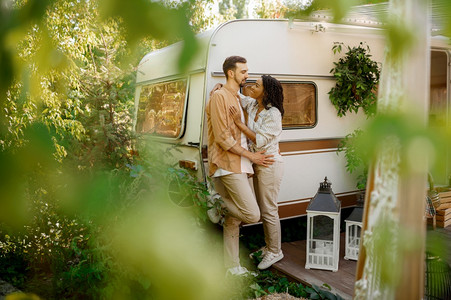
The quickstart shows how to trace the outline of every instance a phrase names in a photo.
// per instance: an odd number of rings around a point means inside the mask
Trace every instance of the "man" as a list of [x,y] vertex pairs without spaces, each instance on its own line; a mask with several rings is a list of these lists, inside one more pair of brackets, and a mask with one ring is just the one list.
[[244,123],[244,115],[240,103],[238,91],[245,83],[248,76],[247,60],[239,56],[230,56],[224,61],[223,70],[226,77],[226,84],[220,89],[213,93],[206,107],[208,132],[208,152],[209,176],[213,178],[215,188],[221,196],[228,211],[223,225],[224,251],[224,259],[227,272],[234,275],[241,275],[248,272],[245,268],[240,266],[239,255],[239,226],[241,222],[250,223],[258,222],[260,218],[260,213],[248,174],[253,174],[252,163],[265,166],[271,165],[274,161],[269,157],[273,155],[266,155],[262,152],[253,153],[247,150],[247,139],[235,124],[229,113],[229,107],[234,106],[241,114],[241,118]]

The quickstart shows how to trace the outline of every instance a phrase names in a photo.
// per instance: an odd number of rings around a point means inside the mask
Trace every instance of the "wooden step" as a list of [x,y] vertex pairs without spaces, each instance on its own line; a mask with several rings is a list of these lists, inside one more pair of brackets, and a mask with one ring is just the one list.
[[446,208],[448,209],[437,209],[436,212],[437,215],[446,216],[451,214],[451,208]]
[[447,203],[451,203],[451,197],[443,198],[440,197],[440,203],[446,204]]
[[436,223],[436,226],[443,228],[447,227],[451,225],[451,219],[450,219],[446,221],[438,221],[437,219]]
[[442,198],[451,198],[451,191],[445,191],[447,192],[443,192],[439,193],[439,196]]
[[440,202],[442,203],[438,206],[437,210],[440,210],[447,209],[451,208],[451,203],[446,203]]
[[445,222],[451,219],[451,215],[447,216],[439,215],[436,216],[436,221],[440,221]]

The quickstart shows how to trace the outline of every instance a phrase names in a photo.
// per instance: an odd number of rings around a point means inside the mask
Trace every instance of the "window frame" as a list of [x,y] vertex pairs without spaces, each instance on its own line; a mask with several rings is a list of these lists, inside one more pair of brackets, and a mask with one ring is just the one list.
[[[291,84],[309,84],[313,85],[315,94],[314,97],[315,97],[314,102],[315,100],[315,122],[313,125],[309,126],[293,126],[289,127],[285,126],[282,127],[282,130],[291,130],[308,129],[312,129],[316,127],[318,123],[318,88],[317,84],[313,81],[306,81],[286,80],[281,80],[277,79],[282,85],[286,83]],[[251,79],[253,80],[247,80],[246,84],[247,83],[254,83],[258,80],[254,79]],[[242,88],[241,87],[240,92],[242,92]]]
[[[177,77],[165,78],[162,80],[160,79],[155,81],[151,81],[140,83],[138,87],[139,89],[139,94],[137,98],[137,105],[135,109],[136,111],[136,118],[135,131],[136,133],[156,140],[169,141],[180,139],[184,136],[186,129],[187,110],[189,102],[189,96],[191,76],[178,76]],[[186,80],[186,86],[184,103],[181,122],[180,127],[180,131],[178,135],[173,137],[171,136],[165,136],[154,133],[137,132],[136,129],[138,125],[138,115],[141,95],[144,87],[151,85],[156,85],[179,81],[184,81],[182,80]]]
[[281,84],[288,83],[309,84],[313,85],[314,89],[314,94],[315,112],[315,121],[313,125],[307,126],[295,126],[289,127],[283,126],[282,129],[285,130],[309,129],[312,129],[316,127],[318,123],[318,89],[317,84],[313,81],[304,81],[288,80],[286,81],[280,81]]

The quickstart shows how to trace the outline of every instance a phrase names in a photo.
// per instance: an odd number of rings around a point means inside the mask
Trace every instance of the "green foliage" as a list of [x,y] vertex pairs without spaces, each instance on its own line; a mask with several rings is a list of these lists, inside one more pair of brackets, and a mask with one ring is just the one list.
[[274,273],[268,270],[259,271],[257,277],[241,277],[230,282],[230,280],[225,284],[232,284],[245,287],[240,294],[235,293],[231,299],[244,299],[259,298],[268,295],[278,293],[282,294],[287,293],[295,297],[301,298],[314,299],[340,300],[343,298],[331,292],[331,289],[329,285],[325,284],[321,287],[313,285],[311,287],[305,286],[300,283],[290,281],[285,277]]
[[312,0],[308,1],[306,5],[292,5],[287,14],[287,17],[291,19],[301,19],[307,17],[312,13],[319,10],[331,9],[334,18],[334,22],[339,22],[347,13],[353,5],[357,5],[360,1],[356,0]]
[[368,173],[368,161],[364,154],[361,153],[356,144],[356,140],[360,138],[364,133],[362,130],[358,129],[353,132],[347,135],[340,143],[337,150],[337,154],[343,151],[345,156],[346,162],[346,171],[352,174],[354,171],[358,171],[360,173],[357,178],[357,183],[356,185],[358,189],[365,189],[366,185]]
[[[128,257],[122,258],[120,253],[124,243],[111,242],[124,234],[108,231],[124,222],[129,222],[131,214],[133,219],[140,218],[140,213],[146,220],[153,214],[159,215],[158,224],[151,224],[155,228],[144,230],[163,234],[168,231],[160,226],[171,227],[179,222],[168,214],[168,209],[183,214],[183,218],[187,218],[189,226],[184,223],[185,231],[191,228],[190,234],[207,233],[203,226],[206,221],[206,212],[205,199],[208,195],[206,187],[199,183],[193,175],[166,163],[166,159],[171,157],[170,151],[160,152],[154,149],[150,153],[154,159],[149,159],[149,153],[141,152],[140,157],[135,159],[136,165],[128,165],[129,170],[95,171],[64,169],[56,170],[60,179],[55,181],[53,173],[47,170],[44,172],[39,168],[30,175],[27,192],[31,221],[19,231],[13,231],[3,224],[0,227],[0,266],[4,266],[2,273],[14,283],[28,291],[50,299],[73,298],[99,298],[119,294],[131,297],[151,298],[155,291],[151,288],[153,283],[158,281],[154,276],[142,271],[140,267],[127,265]],[[182,179],[177,182],[180,191],[191,191],[186,198],[195,197],[186,200],[195,205],[183,208],[170,202],[168,195],[171,178]],[[172,238],[189,243],[193,242],[187,233],[177,227],[171,234]],[[127,236],[133,236],[143,231],[143,227],[133,228],[133,231],[127,231]],[[143,205],[153,204],[152,211],[142,210]],[[159,244],[149,244],[154,250],[164,246]],[[185,246],[174,248],[189,253]],[[199,246],[203,245],[202,241],[196,237]],[[173,241],[166,241],[166,245],[171,245]],[[217,270],[210,263],[211,270]],[[163,210],[159,203],[167,208]],[[178,232],[184,236],[177,237]]]
[[[92,228],[74,219],[70,220],[55,211],[48,203],[37,203],[35,208],[41,210],[40,215],[35,215],[33,222],[24,228],[21,233],[14,232],[10,233],[14,240],[7,234],[8,230],[5,226],[0,226],[1,240],[3,250],[0,256],[0,264],[10,264],[8,271],[14,270],[2,278],[11,282],[21,289],[35,293],[48,298],[64,298],[74,296],[87,296],[91,297],[99,294],[100,272],[108,270],[95,265],[99,262],[82,254],[92,250],[87,250],[86,245],[93,236]],[[72,247],[77,244],[85,250],[75,251]],[[85,287],[81,291],[80,286]]]
[[134,181],[127,193],[128,197],[138,199],[140,195],[160,189],[165,190],[170,200],[175,204],[192,212],[196,220],[199,225],[204,225],[208,220],[206,212],[208,209],[207,204],[210,194],[204,182],[199,181],[194,171],[181,168],[174,165],[173,152],[178,150],[178,145],[160,150],[149,143],[142,141],[139,150],[139,157],[135,159],[135,164],[126,164],[130,171],[130,176],[134,178]]
[[[86,129],[80,119],[80,115],[89,115],[93,108],[89,106],[94,102],[105,111],[99,116],[90,116],[110,119],[117,111],[117,106],[133,99],[132,88],[133,78],[129,62],[135,67],[142,54],[130,49],[141,49],[146,53],[149,49],[143,49],[140,44],[149,45],[149,36],[173,41],[185,38],[184,48],[178,65],[183,70],[198,47],[186,17],[185,7],[174,9],[167,8],[160,3],[135,0],[124,6],[122,1],[37,1],[28,1],[11,1],[2,5],[0,23],[0,53],[2,69],[0,84],[0,143],[2,147],[20,145],[23,137],[21,130],[32,122],[40,120],[55,127],[59,137],[55,137],[55,146],[58,151],[57,156],[63,157],[68,153],[59,141],[71,136],[78,140],[82,139]],[[121,140],[115,136],[106,138],[105,149],[110,149]],[[102,128],[118,126],[115,121]],[[150,42],[150,46],[158,46],[157,43]],[[86,86],[88,80],[91,84]],[[91,102],[88,106],[86,100]]]
[[426,245],[426,252],[429,256],[443,258],[441,259],[446,259],[446,257],[449,257],[449,252],[446,244],[447,240],[442,238],[443,237],[441,232],[433,231],[428,231],[426,237],[427,238]]
[[[357,112],[361,108],[367,116],[374,116],[376,112],[377,94],[377,90],[380,74],[380,68],[377,63],[371,60],[371,55],[369,55],[369,47],[364,48],[363,43],[360,43],[358,47],[351,48],[347,46],[348,52],[338,62],[334,62],[335,67],[329,72],[333,73],[336,80],[336,85],[328,92],[331,101],[337,111],[339,117],[345,116],[347,112]],[[358,129],[347,135],[341,142],[336,153],[344,152],[346,163],[346,169],[350,174],[359,169],[360,173],[357,178],[357,188],[361,189],[365,188],[367,180],[368,166],[369,158],[357,148],[356,142],[363,134],[362,130]],[[342,52],[343,43],[335,43],[332,49],[334,54]]]
[[[448,14],[439,14],[440,21],[444,24],[444,27],[445,35],[449,37],[451,36],[451,16]],[[437,5],[437,7],[443,11],[447,12],[451,11],[451,2],[446,0],[435,0],[431,2],[438,4]]]
[[198,45],[192,30],[188,23],[184,10],[170,9],[163,4],[159,2],[140,0],[128,1],[130,2],[118,1],[100,1],[100,7],[104,17],[119,17],[125,22],[127,31],[126,36],[129,42],[133,44],[137,43],[144,37],[151,35],[155,38],[161,40],[175,40],[181,38],[185,40],[179,59],[178,66],[182,72],[186,70],[191,58],[198,49]]
[[262,271],[259,275],[256,280],[256,287],[261,287],[260,291],[256,290],[255,296],[259,297],[265,295],[273,293],[288,293],[296,297],[307,297],[308,293],[303,285],[299,283],[294,282],[290,282],[286,277],[281,277],[274,274],[270,271]]
[[186,15],[190,22],[191,28],[195,33],[199,33],[211,28],[217,16],[213,16],[212,7],[214,0],[186,0],[182,1],[176,0],[166,0],[166,3],[169,2],[177,8],[179,8],[184,11]]
[[28,265],[23,253],[23,242],[18,239],[20,238],[16,236],[12,236],[2,233],[1,232],[0,239],[0,247],[2,250],[0,254],[0,277],[4,280],[8,280],[9,283],[16,287],[22,288],[24,284],[28,275]]
[[248,4],[248,0],[221,0],[218,5],[219,7],[219,13],[223,15],[232,14],[234,19],[242,19],[248,17],[246,9]]
[[263,271],[259,271],[257,277],[250,276],[237,278],[232,282],[228,282],[228,284],[232,284],[244,287],[238,290],[240,293],[235,292],[233,299],[246,299],[259,298],[266,295],[277,293],[288,293],[296,297],[307,297],[308,294],[303,285],[299,283],[291,282],[285,277],[277,275],[267,270]]
[[[97,297],[101,294],[105,275],[111,268],[106,259],[100,257],[101,253],[105,258],[105,250],[98,238],[103,229],[100,220],[92,221],[84,216],[94,215],[82,210],[66,213],[67,203],[63,203],[66,199],[65,194],[73,191],[73,186],[80,180],[73,175],[70,182],[64,182],[60,180],[55,180],[55,175],[67,178],[66,170],[62,169],[49,170],[44,167],[34,167],[24,179],[27,183],[24,195],[26,206],[22,209],[26,210],[31,218],[23,228],[13,230],[4,224],[0,224],[0,242],[6,244],[0,256],[0,264],[9,261],[16,261],[20,258],[26,266],[27,272],[21,273],[25,277],[20,288],[50,299]],[[96,195],[104,199],[112,199],[111,195],[105,193]],[[83,196],[81,189],[78,194],[72,196],[79,197]],[[110,186],[109,192],[113,194],[116,190]],[[111,212],[111,207],[105,206],[105,210]],[[81,172],[78,176],[86,177]],[[52,154],[47,149],[46,154]]]
[[[97,2],[71,1],[57,1],[50,6],[39,27],[34,27],[17,46],[21,63],[29,66],[25,77],[16,79],[17,83],[9,89],[5,110],[8,123],[7,131],[0,135],[4,147],[20,147],[24,140],[23,129],[35,122],[45,123],[55,133],[52,138],[55,146],[55,156],[60,162],[69,155],[70,159],[76,159],[80,168],[88,167],[98,163],[113,164],[112,160],[126,158],[130,145],[130,132],[131,122],[130,111],[133,104],[133,80],[131,67],[122,63],[124,57],[130,54],[122,34],[120,22],[109,20],[102,22],[97,12]],[[51,53],[58,53],[66,63],[56,68],[46,62],[54,58]],[[105,152],[105,158],[101,162],[93,161],[93,152]]]
[[355,140],[355,145],[365,161],[369,161],[374,158],[379,151],[384,147],[397,141],[399,149],[397,155],[403,158],[400,163],[401,175],[408,171],[417,172],[428,164],[440,170],[446,166],[440,158],[445,156],[446,148],[450,146],[449,141],[451,132],[428,128],[424,128],[420,122],[415,122],[419,117],[412,115],[408,115],[396,113],[388,114],[377,114],[376,117],[370,120],[363,130],[365,133]]
[[395,113],[393,114],[379,114],[370,120],[363,129],[359,129],[348,135],[343,140],[339,145],[338,152],[344,152],[346,160],[346,170],[350,173],[357,171],[362,173],[358,176],[357,188],[364,188],[366,184],[369,162],[375,159],[377,153],[387,146],[390,141],[399,141],[399,156],[403,158],[400,163],[400,169],[403,174],[408,171],[416,172],[427,165],[438,170],[443,170],[446,166],[440,158],[445,156],[447,147],[450,147],[449,138],[451,134],[448,130],[441,131],[437,129],[425,128],[417,122],[412,122],[416,117],[412,115],[403,115]]
[[315,285],[312,285],[312,287],[307,287],[306,290],[309,294],[309,299],[319,299],[338,300],[342,300],[343,298],[337,294],[333,294],[333,293],[329,291],[331,290],[330,286],[326,284],[323,284],[322,288]]
[[[366,115],[371,116],[375,114],[376,110],[377,90],[380,74],[380,68],[378,64],[371,59],[368,46],[365,48],[361,42],[358,47],[352,47],[347,46],[348,52],[346,52],[344,57],[340,58],[338,62],[334,62],[335,67],[330,71],[334,76],[336,80],[336,85],[328,92],[331,101],[337,110],[338,117],[345,116],[347,112],[353,112],[357,113],[358,109],[362,108]],[[335,53],[340,53],[342,49],[342,43],[336,43],[332,49]]]
[[274,1],[263,0],[259,2],[255,5],[254,11],[258,18],[267,19],[271,19],[284,18],[285,14],[287,10],[287,6],[282,3],[283,2],[278,1],[274,2]]
[[[47,299],[158,298],[157,294],[185,295],[194,299],[192,286],[201,286],[199,299],[211,299],[211,294],[218,294],[216,258],[204,254],[204,230],[200,225],[206,222],[205,203],[208,192],[191,173],[168,164],[161,158],[166,155],[155,150],[152,157],[136,156],[139,143],[131,130],[134,93],[134,68],[145,53],[170,41],[185,39],[185,48],[179,64],[182,70],[197,47],[186,16],[194,17],[194,11],[185,11],[189,5],[173,8],[146,1],[133,1],[127,4],[108,1],[74,1],[19,1],[2,6],[0,19],[2,68],[0,124],[0,172],[2,195],[0,202],[0,276],[26,291],[33,292]],[[161,291],[154,286],[170,286],[175,275],[173,264],[165,255],[180,257],[188,253],[190,258],[177,263],[187,271],[179,272],[177,287]],[[149,217],[154,213],[152,229],[131,226],[127,233],[111,231],[132,220]],[[169,182],[193,205],[183,209],[171,203],[168,197]],[[145,249],[146,256],[139,266],[129,264],[135,251]],[[127,255],[121,256],[125,236],[129,237]],[[201,1],[190,1],[189,6],[200,6]],[[155,261],[164,261],[165,267],[153,265]],[[153,202],[152,210],[143,207]],[[199,255],[208,268],[199,263]],[[198,19],[193,24],[206,25]],[[156,41],[148,35],[166,40]],[[173,241],[180,241],[176,247],[172,247]],[[208,274],[207,278],[193,274]],[[170,241],[160,242],[170,236]]]
[[30,176],[42,176],[43,172],[47,172],[54,169],[57,165],[51,154],[53,149],[52,144],[51,134],[45,126],[39,123],[35,123],[24,130],[24,135],[27,141],[22,147],[8,149],[0,152],[0,164],[3,166],[0,169],[0,185],[2,188],[2,195],[0,203],[0,220],[6,223],[13,228],[20,227],[29,222],[31,218],[32,214],[29,209],[30,202],[29,195],[29,183]]

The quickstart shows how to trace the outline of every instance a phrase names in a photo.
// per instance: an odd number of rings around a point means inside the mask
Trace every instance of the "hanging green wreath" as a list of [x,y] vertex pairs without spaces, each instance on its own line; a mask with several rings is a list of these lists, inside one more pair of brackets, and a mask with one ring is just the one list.
[[[340,58],[338,62],[334,62],[335,67],[330,71],[334,76],[336,80],[336,85],[328,92],[331,101],[337,110],[338,117],[345,116],[347,112],[357,112],[359,108],[363,109],[364,113],[368,116],[374,115],[376,111],[377,89],[380,76],[380,68],[379,64],[371,59],[369,46],[364,47],[364,44],[361,42],[358,47],[352,47],[347,46],[348,51],[344,57]],[[343,43],[334,43],[333,50],[334,54],[341,52]]]

